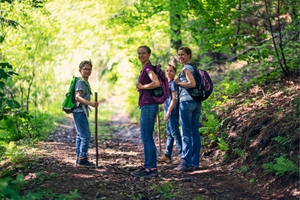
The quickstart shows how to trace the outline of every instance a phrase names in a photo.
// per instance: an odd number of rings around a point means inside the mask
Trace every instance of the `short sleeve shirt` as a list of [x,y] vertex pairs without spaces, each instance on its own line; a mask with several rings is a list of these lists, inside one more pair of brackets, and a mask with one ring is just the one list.
[[[82,91],[82,93],[81,97],[82,97],[87,100],[90,101],[90,94],[91,96],[90,88],[90,84],[87,82],[83,82],[85,81],[78,79],[80,80],[76,81],[75,88],[75,94],[74,94],[75,96],[77,91]],[[73,112],[83,112],[83,109],[80,107],[73,109]],[[78,104],[76,105],[79,105],[79,103],[77,102]],[[87,84],[88,86],[85,85]]]
[[[169,84],[170,94],[164,103],[164,110],[165,114],[167,112],[172,100],[172,92],[177,91],[178,93],[178,85],[173,81],[175,80],[171,80],[170,82],[169,80]],[[172,115],[178,114],[178,104],[176,104],[176,105],[171,112],[171,116]]]
[[[186,89],[182,87],[180,87],[179,90],[179,101],[183,102],[184,101],[190,101],[194,99],[191,97]],[[183,71],[186,69],[190,71],[194,76],[194,69],[192,65],[188,64],[184,66],[179,76],[180,82],[187,82],[186,76],[184,75]]]
[[[140,90],[139,93],[139,107],[141,107],[145,105],[157,104],[150,93],[149,90]],[[139,82],[144,85],[152,82],[148,75],[149,70],[154,71],[154,67],[150,64],[146,64],[142,70],[141,71],[139,76],[138,81]]]

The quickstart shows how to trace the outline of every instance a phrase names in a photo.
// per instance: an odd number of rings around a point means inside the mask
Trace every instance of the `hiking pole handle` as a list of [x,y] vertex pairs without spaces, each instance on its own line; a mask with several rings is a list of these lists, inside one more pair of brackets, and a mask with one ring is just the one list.
[[[96,167],[98,167],[98,107],[96,107],[95,110],[95,138],[96,154]],[[96,91],[95,94],[95,102],[98,102],[98,95]]]

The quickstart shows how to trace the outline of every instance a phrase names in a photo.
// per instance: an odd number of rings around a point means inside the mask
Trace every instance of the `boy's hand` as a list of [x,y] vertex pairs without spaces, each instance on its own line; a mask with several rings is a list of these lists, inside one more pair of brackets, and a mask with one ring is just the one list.
[[164,117],[164,118],[165,123],[168,119],[170,115],[170,113],[168,111]]
[[90,106],[95,108],[98,107],[99,103],[97,102],[90,102]]

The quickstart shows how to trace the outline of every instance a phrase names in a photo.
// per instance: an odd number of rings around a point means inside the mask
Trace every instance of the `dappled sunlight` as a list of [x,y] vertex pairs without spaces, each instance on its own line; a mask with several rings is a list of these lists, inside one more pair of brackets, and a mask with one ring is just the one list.
[[[1,107],[0,116],[0,194],[2,199],[38,198],[43,199],[100,199],[115,200],[176,199],[180,200],[215,199],[300,199],[298,166],[299,162],[299,96],[300,92],[299,77],[299,7],[296,1],[230,1],[199,1],[91,0],[85,1],[63,0],[37,0],[21,1],[5,0],[0,2],[1,33],[0,90]],[[153,151],[148,162],[144,155],[148,149],[141,140],[139,96],[146,93],[136,91],[137,81],[143,67],[137,54],[137,49],[141,44],[151,47],[149,62],[154,65],[160,64],[164,67],[170,62],[174,63],[179,73],[186,75],[177,51],[181,45],[188,45],[192,51],[191,62],[209,72],[214,82],[214,94],[201,105],[200,127],[202,140],[200,167],[191,172],[175,171],[178,152],[174,144],[171,162],[153,164],[156,158]],[[91,132],[87,155],[85,145],[76,150],[76,130],[72,114],[66,114],[62,111],[61,106],[73,76],[81,76],[78,65],[84,60],[91,60],[94,68],[82,70],[92,72],[88,80],[92,90],[91,102],[95,101],[97,92],[98,109],[92,108],[88,119]],[[157,155],[165,154],[166,140],[165,123],[160,114],[154,132]],[[143,170],[142,165],[157,167],[158,176],[137,178],[130,175],[137,170]],[[76,166],[79,154],[87,156],[89,161],[96,163],[97,168],[84,168]],[[142,88],[151,88],[150,80],[138,80],[149,85]],[[185,96],[180,88],[179,97]],[[156,174],[143,171],[144,175]],[[162,104],[158,110],[163,113]]]
[[28,173],[24,178],[25,181],[29,181],[37,178],[37,173]]
[[109,154],[118,155],[125,155],[134,156],[138,155],[138,152],[131,152],[133,151],[129,152],[119,151],[118,150],[110,149],[105,149],[104,152]]

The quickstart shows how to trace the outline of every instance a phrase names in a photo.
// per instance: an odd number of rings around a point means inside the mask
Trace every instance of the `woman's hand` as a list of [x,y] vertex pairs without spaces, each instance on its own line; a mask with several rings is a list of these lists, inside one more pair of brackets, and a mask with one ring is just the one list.
[[144,85],[139,82],[136,84],[136,87],[137,91],[142,90],[140,89],[144,89]]

